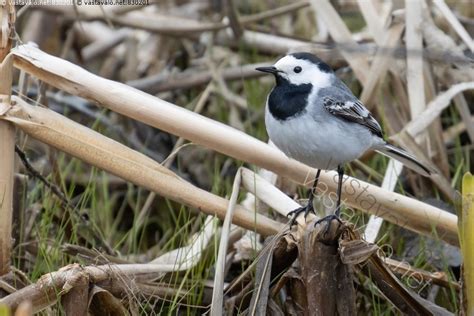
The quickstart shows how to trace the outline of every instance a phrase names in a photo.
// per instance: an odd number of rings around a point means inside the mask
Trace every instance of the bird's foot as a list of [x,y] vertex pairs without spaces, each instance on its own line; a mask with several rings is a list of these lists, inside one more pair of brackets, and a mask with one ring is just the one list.
[[300,207],[292,211],[287,214],[287,217],[292,216],[292,219],[290,223],[290,227],[291,227],[295,224],[296,220],[296,219],[299,215],[300,214],[304,212],[304,215],[305,221],[307,216],[311,211],[314,215],[315,213],[315,211],[312,203],[308,203],[306,206]]
[[342,225],[342,222],[339,216],[334,214],[330,215],[329,215],[315,222],[314,226],[326,222],[326,225],[324,229],[323,236],[327,235],[327,234],[329,231],[330,230],[332,221],[335,220],[341,225]]

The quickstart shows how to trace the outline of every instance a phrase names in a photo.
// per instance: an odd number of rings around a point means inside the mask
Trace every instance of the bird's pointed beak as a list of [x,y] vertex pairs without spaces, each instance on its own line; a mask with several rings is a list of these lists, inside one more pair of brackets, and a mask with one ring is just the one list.
[[268,66],[270,67],[257,67],[256,70],[259,71],[267,73],[275,74],[282,71],[279,70],[279,69],[273,66]]

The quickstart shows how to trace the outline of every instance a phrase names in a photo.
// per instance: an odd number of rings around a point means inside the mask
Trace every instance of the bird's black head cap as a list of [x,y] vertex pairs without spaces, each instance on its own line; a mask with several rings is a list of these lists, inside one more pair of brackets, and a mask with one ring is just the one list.
[[318,66],[319,69],[323,72],[329,73],[333,72],[333,71],[329,65],[313,54],[306,52],[299,52],[290,54],[292,56],[297,59],[306,60]]

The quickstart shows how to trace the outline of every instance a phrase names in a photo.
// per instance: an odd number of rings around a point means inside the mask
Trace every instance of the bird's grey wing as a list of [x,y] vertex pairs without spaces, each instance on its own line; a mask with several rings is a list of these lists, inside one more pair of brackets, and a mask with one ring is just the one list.
[[352,96],[345,94],[333,94],[330,96],[327,95],[322,97],[324,107],[327,111],[335,116],[350,122],[357,123],[366,127],[375,135],[383,138],[382,130],[378,122],[373,117],[371,114],[359,100]]

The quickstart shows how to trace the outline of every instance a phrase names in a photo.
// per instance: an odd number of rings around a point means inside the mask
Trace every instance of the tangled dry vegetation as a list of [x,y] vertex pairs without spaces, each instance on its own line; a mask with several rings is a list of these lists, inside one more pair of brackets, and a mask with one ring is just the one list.
[[[26,6],[13,8],[8,2],[2,8],[1,28],[0,179],[0,315],[62,314],[73,315],[236,314],[267,315],[429,315],[474,314],[474,304],[474,220],[469,212],[473,204],[474,180],[469,174],[474,133],[472,106],[474,83],[474,9],[470,2],[366,0],[255,1],[171,0],[140,6]],[[286,213],[300,206],[306,196],[302,186],[311,184],[315,170],[289,159],[267,141],[263,118],[265,98],[273,83],[271,78],[261,78],[255,67],[272,64],[279,56],[296,51],[311,51],[329,63],[382,124],[386,137],[437,168],[438,174],[427,180],[405,169],[399,163],[371,153],[350,164],[343,186],[343,225],[332,224],[327,235],[312,224],[318,217],[298,218],[296,227],[290,229]],[[320,216],[334,211],[335,172],[323,172],[316,203]]]

